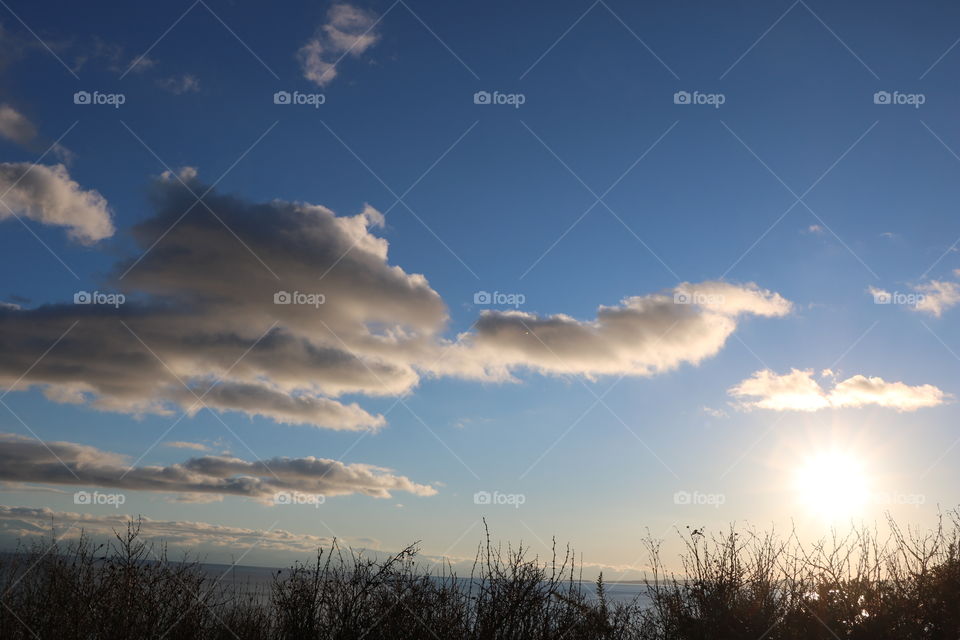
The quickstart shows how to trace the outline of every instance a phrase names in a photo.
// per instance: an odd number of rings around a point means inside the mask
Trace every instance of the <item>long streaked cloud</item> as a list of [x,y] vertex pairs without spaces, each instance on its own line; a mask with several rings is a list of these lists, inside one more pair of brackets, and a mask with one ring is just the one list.
[[759,288],[755,284],[739,285],[723,282],[705,282],[700,284],[682,283],[671,291],[627,298],[618,305],[600,307],[594,320],[582,321],[563,314],[544,316],[518,311],[487,311],[477,320],[475,333],[462,334],[456,347],[458,355],[445,361],[452,367],[468,368],[472,364],[491,377],[510,377],[515,369],[529,369],[550,375],[581,375],[590,377],[608,375],[649,376],[674,369],[683,364],[696,364],[716,354],[736,328],[741,315],[775,317],[789,314],[792,304],[779,294]]
[[952,397],[934,385],[927,384],[912,386],[902,382],[889,382],[879,377],[869,377],[859,374],[835,383],[831,388],[826,388],[814,379],[812,370],[791,369],[789,373],[780,375],[766,368],[757,372],[729,389],[729,394],[737,399],[739,409],[765,409],[777,411],[816,411],[829,408],[855,408],[873,405],[903,411],[910,411],[944,404]]
[[169,441],[164,443],[165,446],[173,448],[186,449],[207,452],[210,448],[207,444],[185,441]]
[[[253,547],[263,550],[308,553],[329,545],[333,538],[293,532],[279,528],[263,529],[233,527],[193,521],[164,521],[144,517],[140,519],[141,534],[149,539],[166,542],[184,548],[220,549],[234,552]],[[0,505],[0,531],[11,537],[49,537],[52,526],[62,538],[77,538],[81,531],[89,536],[111,537],[115,531],[123,531],[132,520],[130,516],[123,514],[98,514],[56,511],[48,508]],[[358,539],[357,542],[366,546],[378,546],[377,541],[369,539]]]
[[327,14],[327,22],[318,28],[314,37],[301,47],[297,54],[305,78],[323,88],[338,76],[338,63],[347,55],[358,57],[379,41],[379,35],[375,29],[377,22],[376,16],[368,11],[346,3],[333,4]]
[[15,215],[48,225],[66,227],[70,237],[84,244],[89,244],[113,235],[114,231],[111,213],[106,199],[95,190],[85,190],[71,178],[65,166],[61,164],[49,166],[20,162],[16,163],[0,163],[0,193],[4,193],[0,207],[0,220],[8,219]]
[[124,456],[73,442],[42,442],[14,434],[0,434],[0,480],[166,493],[193,496],[237,496],[268,500],[280,493],[331,496],[358,494],[379,498],[390,498],[393,492],[400,491],[422,496],[434,495],[437,491],[432,486],[416,483],[404,476],[394,474],[388,469],[360,463],[347,463],[313,456],[297,458],[279,457],[255,461],[248,461],[233,457],[207,455],[164,466],[129,466]]
[[132,229],[140,252],[118,264],[103,287],[126,296],[125,304],[51,304],[32,309],[0,307],[0,385],[41,389],[50,400],[128,414],[190,415],[204,409],[265,417],[275,422],[345,430],[373,430],[387,424],[384,416],[342,399],[345,395],[394,396],[411,391],[424,376],[449,376],[486,381],[516,381],[523,370],[558,376],[654,375],[715,356],[745,316],[777,317],[789,313],[792,305],[780,295],[751,284],[739,285],[723,282],[683,283],[667,291],[626,298],[616,305],[600,307],[594,320],[514,311],[483,312],[473,330],[447,339],[448,307],[424,277],[389,263],[387,240],[376,235],[385,218],[369,205],[353,216],[340,216],[323,206],[278,200],[260,203],[210,191],[198,205],[195,194],[207,191],[193,168],[159,177],[151,189],[157,213]]

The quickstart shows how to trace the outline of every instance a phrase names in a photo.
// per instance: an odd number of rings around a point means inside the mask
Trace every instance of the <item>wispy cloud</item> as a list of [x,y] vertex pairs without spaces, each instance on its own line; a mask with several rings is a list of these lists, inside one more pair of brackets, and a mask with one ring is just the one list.
[[[946,280],[932,280],[915,287],[916,291],[922,295],[916,306],[917,311],[928,313],[936,317],[940,317],[942,313],[960,303],[960,283]],[[960,276],[960,270],[954,270],[954,276]]]
[[346,3],[332,5],[327,14],[327,22],[319,27],[314,37],[299,49],[298,55],[305,78],[322,87],[333,81],[338,75],[338,65],[347,56],[359,57],[377,42],[380,36],[376,31],[377,17],[370,12]]
[[195,93],[200,91],[200,83],[198,78],[194,75],[188,73],[164,78],[157,80],[158,86],[176,95],[188,93]]
[[18,111],[8,104],[0,104],[0,136],[16,143],[22,146],[27,146],[37,135],[37,130],[33,123]]
[[[932,280],[911,286],[912,293],[904,294],[873,286],[868,287],[867,291],[874,297],[875,302],[908,304],[908,308],[914,311],[928,314],[939,318],[946,311],[960,303],[960,282],[948,280]],[[960,269],[952,271],[955,277],[960,277]]]

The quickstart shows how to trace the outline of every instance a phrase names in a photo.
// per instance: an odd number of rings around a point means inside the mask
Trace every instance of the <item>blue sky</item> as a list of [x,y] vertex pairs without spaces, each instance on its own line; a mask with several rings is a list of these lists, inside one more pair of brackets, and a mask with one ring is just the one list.
[[[277,530],[392,550],[419,539],[427,556],[470,556],[485,516],[495,535],[543,549],[552,536],[573,542],[589,564],[640,575],[643,533],[671,538],[671,529],[741,521],[796,526],[813,537],[841,519],[881,520],[885,509],[907,522],[925,523],[956,504],[956,368],[960,351],[956,200],[959,157],[957,9],[950,5],[767,3],[669,5],[563,2],[550,6],[411,2],[289,3],[279,10],[208,1],[147,8],[10,3],[0,14],[3,35],[0,127],[6,209],[0,210],[0,276],[5,358],[0,426],[8,468],[0,495],[6,540],[42,531],[50,522],[105,531],[118,516],[142,514],[212,559],[272,564],[303,554],[276,538]],[[382,418],[374,429],[273,412],[247,387],[181,419],[196,397],[157,396],[125,354],[137,347],[162,387],[183,381],[199,391],[228,374],[202,337],[238,338],[227,364],[265,347],[256,338],[268,330],[338,352],[340,360],[401,369],[389,393],[375,394],[380,378],[338,394],[312,387],[327,374],[286,366],[292,352],[276,352],[243,381],[292,401],[306,394]],[[124,466],[182,472],[187,459],[265,461],[315,457],[345,478],[319,505],[275,505],[266,492],[144,489],[107,473]],[[296,287],[329,295],[324,305],[294,318],[259,294]],[[356,264],[329,253],[327,232],[389,247]],[[121,308],[71,304],[76,291],[124,292]],[[809,470],[837,479],[846,502],[815,493]],[[304,202],[330,209],[317,231],[296,226]],[[123,506],[76,504],[77,490],[123,495]],[[622,333],[595,323],[601,305],[630,315]],[[74,104],[76,92],[122,95],[123,105]],[[476,304],[477,292],[520,294],[520,306]],[[276,92],[322,95],[323,105],[275,104]],[[690,335],[668,345],[657,342],[673,315]],[[252,474],[277,490],[262,467],[215,477],[221,487]],[[509,495],[519,506],[475,503],[482,491]],[[218,543],[207,524],[230,528],[233,543]],[[476,104],[478,91],[523,104]],[[161,232],[213,184],[168,236]],[[328,267],[343,297],[325,289]],[[57,338],[76,320],[80,333]],[[62,173],[37,175],[62,162]]]

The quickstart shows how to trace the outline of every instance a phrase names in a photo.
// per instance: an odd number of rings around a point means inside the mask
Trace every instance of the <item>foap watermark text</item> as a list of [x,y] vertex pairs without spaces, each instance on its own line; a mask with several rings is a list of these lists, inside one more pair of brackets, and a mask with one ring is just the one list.
[[521,293],[505,293],[497,291],[492,292],[484,291],[476,291],[473,296],[474,304],[479,305],[492,305],[513,306],[517,308],[525,303],[525,295]]
[[479,491],[473,494],[473,503],[479,505],[505,505],[512,506],[517,509],[526,502],[525,494],[511,494],[498,491],[488,492],[490,491]]
[[726,498],[724,494],[720,493],[706,493],[698,491],[689,491],[681,490],[674,493],[673,498],[674,504],[688,506],[711,506],[717,509],[726,502]]
[[76,491],[73,496],[74,505],[102,505],[111,506],[118,508],[125,503],[126,499],[124,493],[104,493],[97,491],[90,492],[84,491]]
[[919,93],[905,93],[898,91],[889,92],[881,90],[874,93],[873,98],[874,104],[881,105],[902,105],[911,106],[917,109],[926,102],[926,98],[925,94]]
[[305,305],[317,307],[325,303],[325,295],[321,293],[312,293],[296,291],[291,292],[285,291],[278,291],[274,293],[274,304],[283,305]]
[[281,491],[274,494],[273,499],[273,503],[277,505],[311,505],[316,508],[325,503],[325,495],[321,494],[311,494],[296,492]]
[[300,105],[311,106],[317,109],[327,101],[324,93],[305,93],[298,91],[289,92],[280,90],[273,94],[273,103],[277,105]]
[[706,105],[718,108],[726,102],[725,94],[721,93],[705,93],[698,91],[689,92],[681,90],[674,93],[673,98],[674,103],[680,105]]
[[502,93],[498,91],[489,92],[487,91],[476,91],[473,96],[474,105],[509,105],[518,108],[526,102],[525,94],[519,93]]
[[73,103],[79,105],[106,105],[118,108],[126,102],[126,96],[122,93],[105,93],[97,91],[90,92],[82,90],[73,93]]
[[73,299],[75,304],[90,305],[101,305],[112,306],[116,308],[124,304],[126,299],[124,294],[120,293],[108,293],[96,291],[91,292],[85,291],[79,291],[74,293]]

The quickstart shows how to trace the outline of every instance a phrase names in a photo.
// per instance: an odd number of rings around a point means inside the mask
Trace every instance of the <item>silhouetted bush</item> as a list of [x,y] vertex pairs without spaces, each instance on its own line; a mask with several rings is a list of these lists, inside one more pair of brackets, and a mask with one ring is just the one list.
[[276,574],[271,585],[260,590],[249,585],[224,584],[196,562],[169,560],[164,548],[157,549],[141,540],[139,523],[132,523],[109,544],[98,545],[83,537],[64,546],[55,538],[4,556],[0,564],[0,639],[74,640],[181,639],[387,640],[419,639],[460,640],[553,640],[872,639],[957,639],[960,635],[960,519],[952,512],[947,525],[922,534],[888,523],[890,534],[881,540],[876,531],[860,527],[809,546],[795,537],[733,529],[708,538],[699,529],[683,536],[686,546],[679,572],[666,571],[658,541],[646,539],[653,571],[643,596],[632,603],[610,603],[601,575],[594,589],[584,588],[569,547],[544,563],[524,549],[494,546],[487,535],[468,576],[458,577],[447,565],[435,576],[417,566],[415,545],[385,560],[342,549],[336,542],[318,553],[315,561]]

